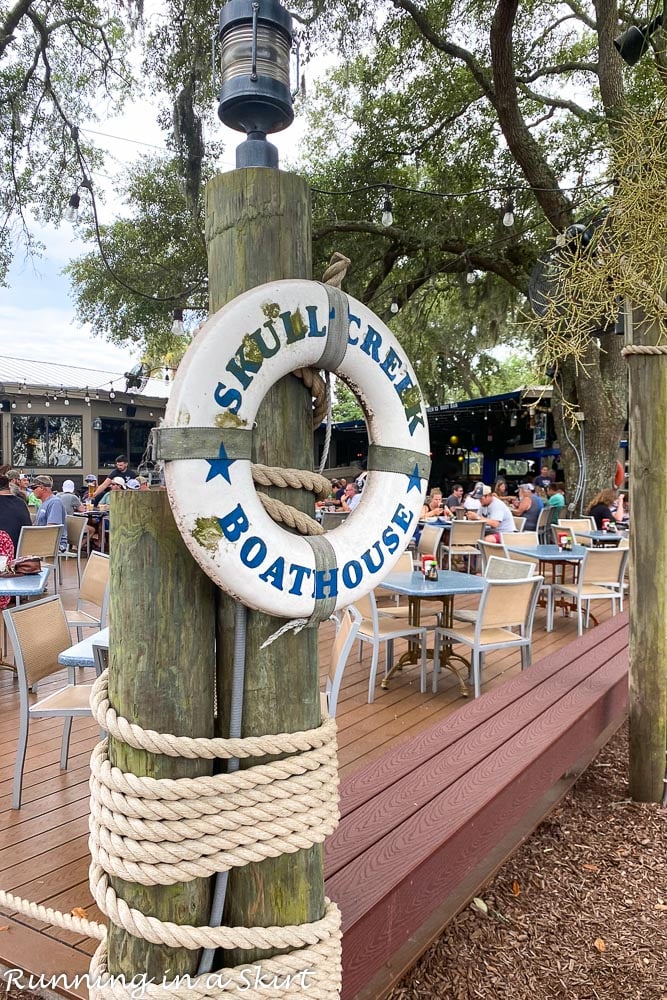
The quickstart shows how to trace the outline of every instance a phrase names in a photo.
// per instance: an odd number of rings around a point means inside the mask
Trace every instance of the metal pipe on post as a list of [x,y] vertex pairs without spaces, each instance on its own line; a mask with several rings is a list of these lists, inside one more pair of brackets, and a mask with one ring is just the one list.
[[[213,737],[215,638],[215,588],[189,554],[176,525],[165,491],[139,492],[130,491],[115,494],[112,501],[113,543],[111,550],[110,618],[112,631],[109,673],[109,700],[119,714],[145,728],[182,736]],[[129,979],[144,972],[148,979],[159,983],[180,974],[195,974],[198,952],[152,944],[110,923],[107,942],[109,973]],[[131,907],[173,923],[203,925],[208,923],[211,887],[207,877],[173,885],[144,886],[111,878],[112,887]],[[110,738],[109,753],[110,763],[125,772],[158,779],[202,776],[212,772],[212,761],[151,754]]]
[[[270,280],[311,277],[311,236],[308,186],[300,177],[266,168],[248,168],[216,176],[206,190],[210,309],[212,313],[241,292]],[[260,644],[282,624],[279,619],[249,609],[247,619],[245,679],[242,735],[248,736],[304,730],[320,725],[320,708],[316,629],[285,633],[263,651]],[[231,870],[223,923],[234,926],[301,924],[322,918],[324,911],[322,847],[315,847]],[[310,394],[299,380],[289,375],[270,390],[260,409],[253,435],[253,461],[273,466],[313,469],[312,407]],[[235,602],[221,593],[218,614],[218,678],[219,706],[217,735],[228,736]],[[269,493],[302,510],[312,510],[312,497],[300,490],[268,488]],[[225,952],[216,967],[257,962],[272,953],[243,951]]]

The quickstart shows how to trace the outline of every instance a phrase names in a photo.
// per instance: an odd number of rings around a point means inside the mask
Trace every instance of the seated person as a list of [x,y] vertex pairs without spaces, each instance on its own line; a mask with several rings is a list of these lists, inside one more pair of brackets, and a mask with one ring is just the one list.
[[551,511],[551,524],[557,524],[561,513],[565,507],[565,498],[561,488],[554,483],[547,486],[547,505]]
[[446,503],[447,508],[452,511],[458,507],[463,505],[464,493],[463,487],[459,482],[452,485],[450,496],[447,498]]
[[85,510],[85,506],[81,502],[75,491],[75,483],[71,480],[65,480],[62,485],[62,491],[56,494],[60,500],[65,510],[65,514],[68,515]]
[[625,520],[624,501],[624,494],[618,494],[615,489],[609,488],[599,492],[592,500],[586,512],[595,519],[596,527],[599,530],[603,530],[603,521],[612,521],[619,523]]
[[509,498],[509,492],[507,483],[504,478],[498,478],[496,481],[491,491],[501,500],[505,500]]
[[485,540],[494,541],[500,543],[503,535],[512,533],[516,531],[512,514],[508,506],[495,496],[491,488],[483,484],[478,484],[474,492],[473,497],[478,500],[481,506],[479,512],[472,511],[468,512],[468,518],[474,520],[483,519],[490,526],[496,530],[492,533],[485,534]]
[[451,518],[452,514],[451,510],[444,504],[442,492],[438,489],[434,489],[423,506],[420,516],[421,520],[442,517],[446,517]]
[[524,530],[529,531],[536,531],[539,515],[544,506],[543,500],[535,494],[533,484],[527,483],[518,485],[518,501],[515,505],[513,511],[515,516],[526,518]]
[[356,509],[361,499],[361,495],[355,483],[348,483],[345,487],[341,500],[341,509],[346,512],[351,512]]

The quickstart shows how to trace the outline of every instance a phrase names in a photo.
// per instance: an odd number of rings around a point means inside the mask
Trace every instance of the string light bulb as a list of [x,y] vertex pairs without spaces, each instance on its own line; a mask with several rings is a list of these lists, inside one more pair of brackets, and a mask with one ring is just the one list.
[[475,272],[469,264],[466,273],[466,281],[468,285],[472,285],[476,282],[476,277]]
[[178,308],[173,310],[173,320],[171,330],[172,335],[177,336],[183,336],[185,332],[183,321],[183,309]]
[[511,196],[509,196],[504,207],[504,212],[502,220],[502,223],[505,227],[510,228],[514,225],[515,218],[514,213],[514,204]]
[[29,395],[26,405],[27,409],[31,409],[32,407],[32,401],[30,396]]
[[393,202],[388,188],[387,188],[382,210],[381,223],[386,228],[392,226],[394,220],[393,215]]
[[45,399],[44,406],[47,408],[51,407],[50,406],[50,401],[47,396]]
[[90,395],[88,387],[86,387],[84,397],[84,401],[86,405],[90,405]]
[[393,299],[390,306],[390,310],[392,314],[397,314],[399,310],[399,306],[397,301]]
[[70,196],[69,201],[64,213],[65,220],[72,223],[76,223],[78,221],[80,202],[80,197],[77,191]]
[[109,393],[109,399],[113,401],[116,397],[116,393],[113,387],[113,382],[111,382],[111,387]]

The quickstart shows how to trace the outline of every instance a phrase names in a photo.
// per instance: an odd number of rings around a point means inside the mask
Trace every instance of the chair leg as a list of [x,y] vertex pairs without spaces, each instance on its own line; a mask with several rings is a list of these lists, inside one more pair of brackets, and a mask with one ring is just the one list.
[[524,670],[531,665],[532,660],[531,653],[531,645],[524,645],[520,647],[521,655],[521,660],[522,670]]
[[387,640],[386,644],[385,655],[385,677],[388,676],[393,665],[393,640]]
[[427,671],[427,642],[426,633],[424,632],[421,638],[421,648],[420,671],[420,693],[424,694],[426,693]]
[[582,606],[581,601],[577,601],[577,617],[578,635],[581,636],[583,635],[583,623]]
[[28,708],[21,706],[17,752],[14,775],[13,790],[12,809],[19,809],[21,805],[22,789],[22,781],[27,745],[29,722]]
[[368,703],[371,704],[374,700],[374,691],[379,654],[379,645],[374,642],[373,648],[370,672],[369,683]]
[[440,637],[436,628],[434,639],[434,643],[432,677],[432,692],[436,695],[438,688],[438,684],[440,665]]
[[60,770],[67,770],[67,764],[72,722],[72,716],[68,716],[64,718],[62,742],[61,747]]
[[480,697],[481,693],[481,675],[480,654],[477,649],[472,649],[471,666],[473,676],[474,696],[476,698]]

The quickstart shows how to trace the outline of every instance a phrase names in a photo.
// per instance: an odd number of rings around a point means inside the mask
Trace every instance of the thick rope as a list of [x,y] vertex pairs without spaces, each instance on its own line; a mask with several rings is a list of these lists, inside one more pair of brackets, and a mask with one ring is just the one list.
[[318,473],[294,469],[285,469],[278,467],[271,467],[253,463],[252,468],[253,481],[259,485],[268,486],[272,485],[281,487],[302,488],[315,494],[318,498],[323,499],[327,497],[331,489],[331,481]]
[[667,355],[667,345],[629,345],[624,347],[621,351],[622,356],[637,355],[653,355],[657,356],[662,355]]
[[323,534],[324,530],[318,522],[307,514],[275,498],[270,497],[264,493],[258,492],[257,496],[265,509],[274,521],[281,522],[297,531],[302,535],[314,535]]

